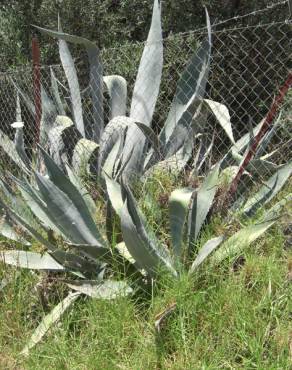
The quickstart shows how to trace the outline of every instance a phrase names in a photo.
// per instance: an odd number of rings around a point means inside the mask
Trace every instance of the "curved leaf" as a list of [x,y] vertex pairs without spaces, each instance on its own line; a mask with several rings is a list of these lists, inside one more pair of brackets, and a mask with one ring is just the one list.
[[58,116],[59,120],[57,121],[56,119],[56,122],[60,121],[63,123],[57,125],[49,131],[48,136],[49,144],[49,148],[50,154],[55,162],[61,167],[63,166],[63,161],[62,156],[66,150],[65,144],[64,141],[64,133],[69,129],[73,128],[73,123],[68,117],[62,116]]
[[97,152],[99,147],[98,143],[97,145],[94,141],[88,140],[83,138],[78,141],[74,149],[72,160],[72,166],[75,172],[82,175],[82,171],[85,171],[85,173],[90,173],[90,163],[93,163],[93,165],[96,163],[95,167],[97,168],[97,157],[98,159]]
[[159,153],[160,151],[160,145],[158,136],[155,133],[151,128],[144,124],[140,122],[135,122],[136,126],[141,130],[145,137],[149,142],[154,150]]
[[101,245],[101,241],[102,239],[95,225],[89,212],[81,195],[78,193],[87,211],[86,215],[83,214],[80,208],[77,208],[72,199],[59,188],[50,180],[37,173],[35,175],[37,184],[44,202],[50,215],[54,222],[70,242],[78,244],[82,244]]
[[[161,11],[159,1],[155,0],[154,2],[151,26],[141,60],[134,88],[130,113],[131,119],[144,124],[150,127],[159,91],[161,79],[163,63],[163,48],[161,22]],[[141,161],[144,154],[145,138],[138,127],[135,125],[129,128],[126,139],[125,146],[125,153],[124,158],[130,159],[123,173],[130,175],[134,173],[141,173],[143,166]],[[131,151],[132,153],[130,158]]]
[[134,121],[128,117],[120,116],[112,119],[106,126],[100,141],[99,160],[98,166],[99,168],[99,174],[100,174],[106,160],[113,148],[116,142],[122,138],[124,138],[124,134],[125,134],[127,129]]
[[192,57],[187,66],[182,74],[178,83],[177,88],[167,119],[160,135],[161,142],[165,143],[169,141],[175,127],[179,124],[186,126],[190,126],[194,115],[200,105],[205,93],[206,84],[208,79],[211,51],[211,28],[209,16],[206,9],[206,15],[208,35],[197,51]]
[[233,144],[235,144],[232,127],[231,124],[230,116],[228,108],[224,105],[220,103],[208,99],[204,99],[204,101],[212,112],[221,126],[224,130],[229,138]]
[[0,224],[0,235],[4,236],[7,239],[12,240],[16,242],[22,243],[24,245],[28,246],[31,244],[26,240],[14,230],[13,225],[10,223],[8,218],[4,215],[1,217]]
[[174,253],[176,256],[180,257],[182,253],[182,249],[183,233],[188,213],[189,213],[189,208],[192,196],[194,189],[184,188],[182,189],[177,189],[172,192],[170,196],[169,202],[170,224],[170,228],[171,234]]
[[212,264],[218,264],[226,258],[232,258],[242,251],[246,247],[248,246],[257,239],[271,227],[275,222],[275,220],[271,220],[269,221],[263,222],[255,225],[251,225],[244,228],[240,230],[223,243],[219,250],[215,252],[211,258]]
[[85,225],[88,231],[93,236],[89,238],[93,241],[92,242],[86,241],[77,242],[76,244],[84,244],[103,245],[104,242],[103,239],[98,231],[94,221],[92,218],[88,208],[82,196],[78,190],[70,181],[42,148],[41,149],[45,164],[52,182],[61,192],[61,197],[63,192],[70,199],[70,203],[74,204],[76,210],[78,210],[79,216],[76,215],[77,219],[76,220],[75,227],[79,227],[79,220],[81,216]]
[[126,80],[122,77],[117,75],[113,75],[111,76],[106,76],[102,78],[107,88],[110,98],[110,119],[119,116],[126,116],[127,90],[127,84]]
[[70,180],[70,181],[77,189],[82,196],[91,214],[91,215],[95,215],[95,213],[97,209],[95,204],[90,194],[80,178],[76,175],[68,165],[66,165],[66,171]]
[[264,184],[256,194],[249,198],[244,206],[243,211],[246,215],[250,215],[255,213],[257,209],[268,202],[274,198],[274,197],[282,188],[291,175],[292,171],[292,162],[290,162],[277,171],[268,181],[264,183]]
[[[131,107],[130,116],[134,121],[142,122],[144,125],[150,126],[158,95],[161,79],[163,63],[163,46],[162,39],[161,16],[161,8],[158,0],[155,0],[153,8],[152,20],[150,29],[141,60],[134,88]],[[135,137],[131,131],[136,132],[138,131],[133,126],[133,130],[130,129],[129,136]]]
[[115,181],[111,178],[109,176],[105,175],[106,187],[107,193],[111,204],[116,213],[119,217],[121,217],[121,213],[124,206],[124,202],[122,196],[121,186]]
[[61,32],[54,31],[46,29],[36,26],[35,27],[40,31],[51,36],[60,40],[82,45],[86,48],[87,53],[90,65],[90,84],[91,96],[93,107],[93,116],[94,120],[93,129],[93,140],[98,143],[102,134],[104,126],[103,99],[103,68],[100,59],[100,53],[96,45],[92,42],[82,37],[74,36]]
[[0,130],[0,145],[1,147],[4,151],[10,158],[24,173],[28,173],[28,169],[26,165],[22,159],[19,155],[17,150],[16,150],[14,142],[10,140],[10,138]]
[[281,214],[281,213],[285,207],[291,206],[292,198],[292,193],[290,193],[274,205],[268,210],[264,213],[264,221],[274,220],[282,215]]
[[204,223],[210,209],[212,205],[217,189],[219,173],[219,167],[218,165],[212,169],[198,190],[194,198],[191,208],[188,227],[189,229],[189,247],[190,249],[195,242]]
[[[16,129],[14,140],[15,147],[16,151],[23,162],[27,168],[28,169],[30,168],[31,164],[31,163],[26,153],[24,143],[23,123],[24,122],[15,122],[15,123],[11,125]],[[17,126],[14,124],[18,124]]]
[[0,251],[0,261],[6,264],[14,266],[21,268],[33,269],[38,270],[44,270],[63,271],[64,267],[61,265],[53,258],[47,253],[43,254],[31,252],[22,251],[14,250],[7,251]]
[[127,296],[133,292],[132,288],[129,287],[126,282],[120,281],[106,280],[102,282],[89,282],[77,284],[67,284],[70,288],[76,291],[94,298],[105,300],[111,300]]
[[189,271],[190,274],[194,273],[194,272],[215,249],[223,242],[225,236],[221,236],[208,240],[199,251],[197,256],[192,265]]
[[156,274],[158,268],[164,268],[174,276],[178,276],[174,268],[169,254],[166,248],[160,246],[154,235],[149,236],[146,230],[145,224],[139,211],[136,203],[130,190],[125,186],[123,186],[123,192],[125,193],[126,199],[121,212],[121,225],[123,237],[128,250],[140,268],[146,270],[151,277]]
[[82,293],[76,292],[71,293],[62,301],[47,315],[43,319],[32,335],[27,344],[21,352],[21,354],[27,356],[29,352],[43,337],[52,326],[59,320],[62,315],[67,309],[78,297]]
[[[58,42],[59,46],[59,53],[62,64],[68,83],[70,91],[72,107],[74,118],[75,123],[77,128],[83,137],[85,137],[85,131],[83,119],[82,105],[80,89],[77,73],[74,63],[73,59],[68,46],[65,40],[60,37]],[[58,26],[59,32],[62,32],[60,18],[58,18]]]
[[51,88],[55,102],[57,106],[58,112],[60,115],[65,116],[66,114],[61,98],[59,90],[58,81],[54,73],[53,68],[54,67],[50,67],[51,81]]

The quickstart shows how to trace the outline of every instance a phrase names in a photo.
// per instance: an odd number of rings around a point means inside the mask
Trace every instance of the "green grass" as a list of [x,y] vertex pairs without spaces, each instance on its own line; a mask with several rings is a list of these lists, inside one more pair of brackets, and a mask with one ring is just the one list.
[[[291,352],[292,331],[289,327],[289,314],[291,310],[291,301],[289,306],[289,299],[292,295],[291,286],[288,281],[289,269],[291,274],[292,256],[285,248],[281,227],[277,226],[264,238],[246,251],[244,265],[235,269],[225,264],[213,271],[206,266],[195,279],[184,276],[177,283],[164,278],[153,287],[153,292],[142,299],[135,298],[125,298],[112,302],[105,302],[83,298],[79,300],[65,314],[60,323],[53,328],[42,342],[34,348],[28,358],[22,358],[18,354],[43,315],[54,306],[63,293],[62,286],[50,281],[38,292],[34,289],[38,276],[28,271],[18,271],[2,267],[1,276],[10,276],[10,282],[1,293],[0,308],[0,369],[7,369],[189,369],[288,369]],[[177,302],[177,308],[164,324],[160,334],[156,333],[154,328],[155,316],[173,302]]]
[[[0,281],[5,277],[9,283],[0,293],[0,369],[125,369],[213,369],[244,369],[279,370],[291,368],[292,354],[292,330],[288,323],[291,318],[291,296],[292,254],[286,244],[285,227],[289,219],[285,218],[279,222],[263,237],[244,251],[244,258],[231,265],[228,261],[215,268],[204,264],[196,276],[183,275],[178,282],[164,276],[152,286],[152,291],[113,301],[101,301],[80,297],[45,337],[30,353],[29,358],[18,355],[43,316],[51,310],[66,294],[66,288],[52,275],[38,274],[25,270],[19,271],[0,265]],[[141,197],[140,204],[149,222],[161,239],[169,240],[167,221],[168,215],[167,201],[163,196],[173,191],[173,181],[166,182],[158,177],[147,185],[147,192],[151,191],[151,198]],[[219,235],[227,227],[216,214],[202,234],[202,242],[213,235]],[[154,325],[156,316],[175,301],[176,309],[163,323],[160,334],[156,331]],[[291,191],[291,184],[277,197],[276,201]],[[239,226],[234,222],[231,226],[236,230]],[[140,195],[145,193],[140,189]]]
[[[179,282],[161,281],[154,289],[153,294],[141,300],[127,298],[112,302],[105,302],[89,299],[80,299],[64,316],[60,323],[54,327],[46,338],[33,350],[27,359],[17,355],[42,317],[44,310],[42,300],[34,289],[37,277],[26,271],[22,271],[16,276],[12,274],[10,283],[1,294],[0,311],[0,319],[1,325],[0,338],[1,355],[0,368],[51,369],[231,369],[288,369],[291,352],[292,331],[289,327],[289,316],[291,312],[291,285],[288,280],[288,275],[292,262],[292,256],[283,249],[283,240],[280,229],[275,228],[273,234],[247,251],[245,265],[236,271],[226,265],[215,271],[209,271],[207,267],[193,280],[183,276]],[[155,316],[173,302],[177,302],[177,308],[164,324],[159,335],[154,330]],[[50,295],[47,310],[56,303],[58,297],[55,286]]]

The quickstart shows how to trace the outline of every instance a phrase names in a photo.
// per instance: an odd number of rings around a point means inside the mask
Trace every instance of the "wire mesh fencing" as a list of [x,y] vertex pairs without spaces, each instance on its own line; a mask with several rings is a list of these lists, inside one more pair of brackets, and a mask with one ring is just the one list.
[[[145,44],[138,43],[105,50],[94,56],[102,61],[104,77],[101,81],[99,67],[88,62],[86,53],[76,60],[73,67],[69,59],[61,65],[41,66],[41,94],[39,98],[42,112],[40,129],[36,122],[36,99],[31,68],[25,68],[0,75],[0,86],[1,168],[7,171],[18,171],[17,166],[25,166],[14,144],[18,139],[17,132],[23,129],[25,149],[28,159],[32,161],[38,143],[45,148],[66,172],[66,163],[89,180],[99,178],[102,171],[120,173],[127,170],[130,162],[137,162],[131,168],[143,181],[157,171],[184,175],[186,185],[196,186],[196,181],[210,170],[214,164],[224,161],[235,176],[260,129],[283,85],[291,72],[291,23],[279,22],[274,24],[253,26],[217,31],[213,31],[211,61],[206,61],[203,54],[196,58],[192,57],[206,41],[206,31],[202,30],[169,37],[163,40],[163,66],[161,80],[152,59],[144,63],[144,69],[149,72],[149,82],[144,85],[135,83],[140,72],[139,65]],[[292,94],[288,91],[280,108],[275,111],[275,116],[265,133],[263,145],[256,148],[240,182],[243,191],[248,191],[253,184],[262,184],[291,160],[291,122]],[[158,42],[147,46],[157,52]],[[204,83],[204,72],[210,67],[209,75]],[[207,88],[204,94],[200,91],[205,83]],[[16,124],[11,124],[22,121],[23,128]],[[41,171],[41,161],[37,165]],[[142,160],[137,161],[138,155]]]

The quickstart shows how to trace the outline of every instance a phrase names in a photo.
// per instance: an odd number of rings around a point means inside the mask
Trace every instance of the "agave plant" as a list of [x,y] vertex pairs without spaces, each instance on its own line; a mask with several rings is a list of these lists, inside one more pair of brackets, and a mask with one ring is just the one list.
[[[163,46],[161,20],[161,5],[155,0],[153,10],[151,25],[139,67],[128,117],[126,116],[127,90],[127,81],[121,76],[103,76],[103,68],[99,51],[95,44],[84,38],[63,33],[60,22],[58,32],[36,27],[42,32],[58,39],[60,57],[69,87],[72,118],[64,116],[65,111],[60,92],[60,82],[51,69],[51,93],[53,100],[42,86],[42,118],[41,130],[43,139],[41,145],[45,145],[48,137],[49,143],[47,148],[56,162],[65,169],[64,162],[68,162],[77,173],[92,160],[100,177],[106,164],[106,173],[116,176],[122,172],[129,177],[133,172],[137,175],[146,172],[158,162],[164,161],[173,162],[178,169],[183,169],[191,157],[196,138],[202,143],[202,136],[209,136],[208,132],[201,134],[202,129],[206,124],[206,119],[202,119],[209,111],[215,116],[232,142],[234,141],[228,109],[224,105],[204,98],[209,71],[212,44],[210,19],[206,10],[208,35],[188,63],[178,82],[176,91],[163,128],[158,136],[152,131],[154,111],[159,93],[163,64]],[[67,42],[82,45],[87,51],[90,68],[90,81],[87,89],[81,92],[75,66]],[[84,95],[90,94],[92,105],[92,120],[85,126],[82,102]],[[103,88],[107,89],[110,101],[110,122],[105,126]],[[34,105],[23,91],[14,83],[15,87],[30,111],[34,114]],[[72,141],[69,146],[68,137]]]
[[[32,171],[35,181],[33,185],[27,180],[12,179],[16,186],[18,193],[4,180],[0,182],[2,193],[0,204],[1,219],[0,228],[2,236],[30,248],[29,235],[42,245],[43,252],[24,250],[5,250],[0,252],[0,261],[10,265],[32,269],[70,273],[74,275],[74,280],[67,280],[68,286],[76,293],[70,293],[42,322],[23,351],[25,353],[39,341],[48,329],[81,293],[100,299],[111,299],[132,293],[133,289],[126,281],[113,279],[113,267],[122,264],[130,273],[143,278],[146,282],[154,278],[161,268],[167,271],[174,278],[178,278],[184,265],[190,268],[190,273],[194,273],[199,266],[215,248],[222,247],[211,256],[212,263],[220,263],[224,258],[234,255],[244,246],[252,242],[259,237],[275,223],[284,204],[284,199],[270,210],[261,221],[243,228],[227,239],[223,234],[208,240],[198,252],[194,261],[190,263],[190,258],[194,255],[201,232],[215,198],[220,181],[220,164],[216,165],[206,177],[198,189],[183,188],[175,190],[170,197],[170,224],[172,243],[172,249],[165,248],[150,229],[140,211],[129,187],[123,180],[119,183],[105,175],[106,185],[109,200],[120,218],[123,242],[112,248],[94,221],[93,215],[96,211],[94,203],[82,186],[78,177],[68,168],[69,179],[45,151],[41,149],[47,175]],[[290,163],[278,170],[258,192],[246,201],[242,208],[243,213],[249,216],[273,198],[283,186],[291,174],[292,167]],[[292,200],[289,195],[286,200]],[[19,230],[23,231],[19,237]]]
[[[183,263],[190,264],[190,257],[194,254],[204,224],[216,198],[217,191],[222,179],[222,174],[225,170],[221,171],[219,164],[214,166],[197,189],[185,188],[174,190],[169,199],[170,227],[172,243],[171,251],[162,245],[151,230],[138,206],[129,186],[121,181],[121,185],[110,178],[106,178],[108,195],[113,207],[120,218],[123,237],[126,247],[136,262],[138,266],[152,276],[158,271],[158,267],[162,267],[173,275],[178,276]],[[191,265],[190,272],[194,271],[213,250],[221,245],[220,249],[212,255],[212,261],[218,263],[228,256],[234,256],[244,247],[259,237],[274,224],[280,213],[281,206],[292,199],[290,194],[285,199],[268,211],[260,221],[243,228],[226,240],[224,234],[210,240],[199,250],[196,258]],[[244,201],[238,209],[234,210],[246,216],[251,216],[259,209],[272,200],[292,174],[292,164],[290,163],[280,169],[252,196]]]
[[[234,256],[243,247],[253,242],[274,224],[283,206],[283,200],[267,212],[259,222],[246,226],[230,237],[220,235],[209,240],[198,250],[201,234],[208,215],[213,208],[222,176],[231,173],[227,176],[229,183],[233,176],[233,166],[238,166],[261,124],[236,142],[234,141],[228,109],[221,104],[204,98],[209,69],[211,48],[211,31],[210,22],[207,14],[208,36],[187,66],[181,77],[163,129],[157,137],[151,129],[152,119],[159,91],[162,66],[161,11],[159,2],[155,0],[151,27],[138,72],[129,117],[126,116],[127,83],[121,76],[109,76],[103,77],[99,51],[94,44],[85,39],[62,33],[60,23],[58,32],[40,29],[46,33],[59,39],[60,56],[68,82],[71,97],[73,120],[65,116],[62,100],[58,90],[58,81],[52,72],[52,88],[56,105],[51,101],[44,89],[42,93],[43,115],[43,130],[48,135],[50,156],[41,148],[45,172],[40,173],[34,170],[25,152],[19,104],[17,110],[14,154],[24,172],[31,177],[11,178],[22,198],[4,180],[0,183],[2,190],[0,230],[3,236],[30,247],[29,235],[38,240],[44,248],[44,252],[9,250],[0,252],[0,260],[8,264],[26,268],[67,272],[74,274],[74,280],[67,283],[74,291],[44,319],[25,348],[24,354],[41,338],[48,328],[80,294],[106,299],[131,293],[132,289],[126,282],[112,279],[112,267],[117,260],[149,281],[161,268],[177,279],[185,267],[192,273],[196,272],[201,263],[211,254],[210,263],[217,264],[227,257]],[[206,176],[197,189],[184,188],[175,190],[170,197],[170,225],[172,244],[171,249],[165,247],[150,228],[138,207],[131,190],[131,175],[146,173],[159,162],[171,166],[173,159],[176,167],[183,168],[192,156],[195,140],[199,140],[199,149],[194,160],[193,172],[199,173],[210,152],[213,142],[206,146],[204,142],[206,134],[201,130],[206,121],[205,116],[209,111],[214,114],[233,144],[217,165],[208,167]],[[93,156],[97,155],[98,176],[104,176],[109,203],[108,212],[113,208],[121,220],[123,243],[112,247],[94,221],[95,205],[75,174]],[[82,97],[75,67],[66,41],[84,45],[88,54],[90,65],[90,90],[94,117],[89,130],[84,125],[82,109]],[[240,211],[248,217],[273,198],[283,186],[291,174],[291,164],[269,167],[272,174],[255,195],[240,202]],[[248,176],[254,176],[253,167],[267,162],[266,148],[278,127],[276,122],[261,142],[257,153],[247,170]],[[102,91],[104,82],[109,91],[111,110],[111,120],[105,127],[104,122]],[[76,147],[68,149],[64,136],[74,134]],[[26,102],[30,104],[25,94],[17,87],[19,93]],[[16,231],[15,224],[23,232],[20,237]],[[65,164],[68,160],[75,171]],[[11,143],[6,141],[7,152]],[[230,208],[236,209],[238,202]]]
[[73,281],[67,280],[69,288],[78,293],[71,293],[45,318],[33,335],[23,352],[27,353],[32,346],[39,340],[64,311],[81,293],[100,299],[112,299],[129,294],[132,290],[125,281],[115,280],[112,275],[112,265],[121,263],[126,267],[130,265],[124,258],[118,249],[112,249],[95,223],[93,215],[96,211],[95,204],[82,187],[78,178],[68,169],[71,180],[67,177],[49,156],[42,149],[42,153],[47,175],[45,176],[32,170],[35,182],[33,186],[28,180],[20,180],[12,177],[15,187],[11,187],[5,180],[1,181],[1,189],[0,212],[1,216],[0,233],[6,238],[30,248],[30,236],[38,241],[42,247],[42,251],[38,252],[27,250],[12,250],[0,251],[0,261],[10,265],[31,269],[60,272],[73,274]]

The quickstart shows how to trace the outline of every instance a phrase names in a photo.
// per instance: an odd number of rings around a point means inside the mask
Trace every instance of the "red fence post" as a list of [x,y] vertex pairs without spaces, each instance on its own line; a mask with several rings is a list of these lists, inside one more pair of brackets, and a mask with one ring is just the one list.
[[39,43],[37,37],[33,37],[32,42],[32,47],[33,69],[33,93],[34,97],[35,115],[35,120],[36,140],[36,144],[38,144],[40,140],[40,129],[42,112],[41,97],[41,82],[40,59],[40,52]]

